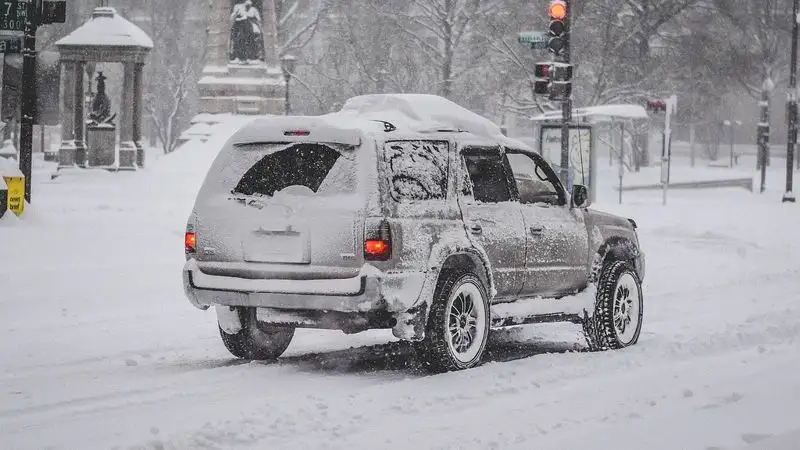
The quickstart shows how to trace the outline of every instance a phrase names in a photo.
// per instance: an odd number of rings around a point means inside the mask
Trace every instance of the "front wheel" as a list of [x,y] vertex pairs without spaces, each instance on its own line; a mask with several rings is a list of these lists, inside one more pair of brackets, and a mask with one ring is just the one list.
[[244,359],[262,361],[274,360],[284,353],[290,344],[296,329],[292,327],[278,327],[257,321],[256,308],[238,308],[242,328],[237,334],[228,334],[220,326],[219,330],[223,343],[232,355]]
[[633,268],[627,261],[611,261],[604,266],[597,282],[597,292],[594,316],[586,320],[584,324],[584,329],[588,344],[591,350],[621,349],[637,343],[641,332],[643,313],[643,297],[641,283],[638,276]]
[[485,288],[479,278],[472,274],[460,272],[447,271],[442,273],[436,291],[426,327],[425,339],[418,345],[418,352],[424,364],[433,372],[443,372],[467,369],[473,367],[479,363],[487,342],[490,327],[489,303]]

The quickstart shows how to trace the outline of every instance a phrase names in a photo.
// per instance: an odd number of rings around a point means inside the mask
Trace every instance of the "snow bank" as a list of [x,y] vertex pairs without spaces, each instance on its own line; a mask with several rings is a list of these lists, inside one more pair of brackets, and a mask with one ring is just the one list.
[[12,176],[23,176],[23,174],[17,165],[16,161],[10,159],[4,158],[0,158],[0,177],[5,176],[9,177]]

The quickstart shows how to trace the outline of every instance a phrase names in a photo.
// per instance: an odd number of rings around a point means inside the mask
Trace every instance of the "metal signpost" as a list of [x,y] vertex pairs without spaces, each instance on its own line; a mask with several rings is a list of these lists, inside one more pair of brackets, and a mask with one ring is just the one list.
[[[4,41],[3,48],[7,49],[18,49],[23,54],[20,131],[19,144],[19,166],[25,178],[25,201],[31,203],[31,182],[33,143],[33,128],[36,115],[37,94],[36,89],[36,33],[40,25],[56,23],[64,23],[66,19],[66,0],[0,0],[0,41]],[[21,49],[19,43],[20,39],[22,43]]]
[[671,116],[676,113],[677,107],[677,96],[672,94],[666,101],[665,129],[663,137],[662,164],[661,181],[663,192],[663,205],[667,205],[667,194],[669,182],[671,159],[671,136],[672,132],[671,127]]

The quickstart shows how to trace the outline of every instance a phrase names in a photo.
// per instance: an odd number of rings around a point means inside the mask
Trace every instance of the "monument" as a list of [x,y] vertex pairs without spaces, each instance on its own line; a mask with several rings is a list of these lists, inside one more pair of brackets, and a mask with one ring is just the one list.
[[202,76],[199,82],[199,112],[210,114],[283,114],[283,100],[284,82],[276,48],[276,34],[274,3],[269,0],[210,0],[209,39],[206,60]]
[[[97,167],[115,170],[134,170],[144,167],[145,155],[141,140],[141,132],[143,85],[143,70],[146,58],[154,43],[146,33],[120,15],[112,7],[99,7],[94,9],[90,19],[70,34],[56,42],[60,57],[61,72],[61,109],[62,141],[59,151],[59,171],[76,167],[92,167],[93,163],[97,163]],[[110,102],[105,94],[105,77],[101,74],[98,78],[98,93],[91,107],[90,115],[91,121],[89,130],[101,133],[89,140],[101,149],[90,159],[87,150],[85,137],[87,116],[84,111],[84,76],[87,63],[117,63],[123,66],[122,94],[120,100],[119,143],[117,148],[116,126],[109,122],[115,117],[111,115]]]
[[90,121],[87,125],[87,143],[88,167],[103,167],[107,168],[113,166],[115,162],[116,127],[113,122],[117,114],[111,114],[111,103],[106,93],[106,78],[101,70],[96,78],[97,84],[97,92],[94,96],[89,115]]

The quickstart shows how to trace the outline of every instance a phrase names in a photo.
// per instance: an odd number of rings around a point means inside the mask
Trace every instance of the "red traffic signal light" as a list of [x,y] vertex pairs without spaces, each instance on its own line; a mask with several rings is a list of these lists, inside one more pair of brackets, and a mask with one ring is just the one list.
[[550,37],[548,44],[548,48],[554,55],[562,55],[568,45],[567,9],[567,3],[563,0],[553,0],[548,7],[548,14],[551,20],[548,29],[548,33]]
[[535,77],[540,78],[549,78],[552,68],[552,63],[535,63],[534,73]]
[[549,4],[548,11],[549,17],[553,20],[563,21],[567,16],[567,5],[565,1],[561,0],[554,0]]

